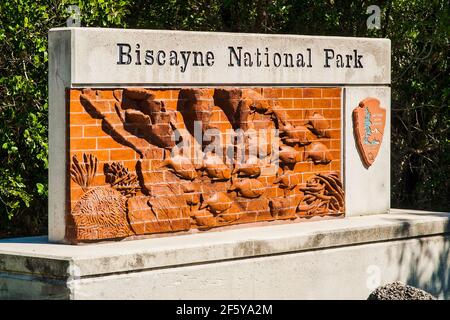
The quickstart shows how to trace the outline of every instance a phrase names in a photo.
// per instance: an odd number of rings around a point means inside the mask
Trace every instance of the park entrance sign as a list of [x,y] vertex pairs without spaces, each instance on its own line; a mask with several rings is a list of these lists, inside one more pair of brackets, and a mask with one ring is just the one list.
[[49,192],[49,241],[64,243],[77,243],[195,232],[243,224],[264,225],[389,212],[390,140],[390,40],[381,39],[167,31],[82,28],[52,29],[49,34],[50,137]]
[[424,289],[439,297],[448,298],[450,214],[390,209],[390,41],[386,39],[141,30],[82,28],[58,28],[49,32],[49,236],[0,240],[0,298],[124,299],[365,299],[379,285],[399,281]]

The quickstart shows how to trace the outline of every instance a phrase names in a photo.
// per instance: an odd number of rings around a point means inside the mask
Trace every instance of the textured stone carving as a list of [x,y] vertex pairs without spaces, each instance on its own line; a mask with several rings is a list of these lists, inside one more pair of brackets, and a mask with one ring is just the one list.
[[127,219],[126,210],[126,198],[118,191],[108,186],[89,188],[90,185],[96,174],[98,163],[98,159],[91,154],[83,154],[83,161],[81,164],[75,154],[72,158],[71,171],[72,179],[81,187],[84,193],[76,203],[75,207],[67,218],[67,232],[69,237],[77,241],[111,238],[119,238],[129,236],[131,232]]
[[[295,107],[303,99],[302,88],[200,88],[166,89],[126,88],[111,90],[71,90],[69,107],[71,158],[70,168],[71,182],[69,186],[70,196],[66,238],[73,243],[151,234],[185,231],[192,229],[202,230],[239,223],[279,220],[288,220],[319,215],[338,215],[344,213],[343,192],[339,178],[340,162],[340,111],[337,107],[321,108],[332,116],[328,120],[315,108],[311,111]],[[267,135],[262,129],[279,129],[279,137]],[[340,98],[339,90],[332,90],[326,95],[335,94],[331,99]],[[212,139],[201,139],[212,132]],[[97,172],[100,165],[104,172]]]

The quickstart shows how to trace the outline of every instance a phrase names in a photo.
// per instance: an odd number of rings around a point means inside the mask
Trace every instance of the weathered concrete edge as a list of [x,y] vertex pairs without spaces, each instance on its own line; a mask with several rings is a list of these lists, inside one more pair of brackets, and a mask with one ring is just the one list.
[[38,244],[14,243],[10,240],[0,243],[0,273],[33,275],[53,279],[64,279],[71,276],[76,272],[76,276],[81,278],[142,271],[164,268],[219,262],[229,260],[294,253],[378,242],[394,241],[407,238],[422,237],[450,233],[450,213],[445,213],[392,210],[393,213],[360,217],[351,217],[346,219],[239,229],[199,234],[111,243],[105,243],[80,246],[59,245],[44,243]]

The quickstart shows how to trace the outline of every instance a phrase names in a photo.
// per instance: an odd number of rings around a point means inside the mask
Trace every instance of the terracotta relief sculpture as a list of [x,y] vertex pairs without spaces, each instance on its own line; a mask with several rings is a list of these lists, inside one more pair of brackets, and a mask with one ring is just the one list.
[[[66,239],[72,243],[192,230],[207,230],[211,228],[258,221],[293,220],[318,216],[335,216],[344,214],[344,193],[340,177],[340,90],[323,88],[213,88],[159,89],[127,88],[114,90],[70,90],[69,110],[70,162],[68,169],[70,176]],[[314,99],[307,97],[312,91]]]
[[360,102],[358,107],[353,110],[353,119],[354,133],[358,149],[362,160],[365,166],[369,167],[373,164],[381,146],[386,120],[386,110],[380,106],[380,101],[375,98],[367,98]]

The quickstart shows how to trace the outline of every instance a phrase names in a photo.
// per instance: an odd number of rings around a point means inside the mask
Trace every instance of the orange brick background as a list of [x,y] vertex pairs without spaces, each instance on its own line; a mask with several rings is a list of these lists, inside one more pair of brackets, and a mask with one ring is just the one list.
[[[323,165],[316,165],[309,161],[298,162],[293,169],[303,184],[316,173],[328,173],[341,170],[341,88],[263,88],[252,88],[261,94],[266,99],[277,99],[281,109],[286,112],[289,121],[296,125],[302,125],[308,111],[322,114],[331,123],[330,138],[318,138],[316,139],[328,147],[333,159],[330,163]],[[68,92],[68,146],[69,160],[75,154],[81,161],[83,153],[95,155],[99,161],[99,166],[92,186],[106,186],[103,170],[104,164],[114,161],[119,161],[132,172],[136,172],[136,165],[141,156],[131,148],[116,141],[108,131],[102,125],[102,120],[93,118],[85,109],[80,100],[81,90],[73,89]],[[266,187],[266,193],[262,199],[248,199],[230,195],[238,204],[237,209],[232,208],[221,219],[224,225],[228,225],[226,215],[230,216],[231,223],[238,223],[273,220],[267,202],[269,197],[281,197],[285,194],[283,190],[273,184],[274,176],[263,176],[258,178]],[[167,109],[176,110],[178,98],[179,89],[150,89],[156,93],[155,100],[163,101]],[[98,90],[104,113],[115,113],[114,106],[116,102],[111,89]],[[218,107],[214,107],[211,119],[211,124],[218,127],[222,132],[226,129],[231,129],[230,123],[222,110]],[[69,208],[73,208],[83,192],[76,183],[69,179]],[[155,147],[151,147],[152,151],[147,153],[147,161],[157,160],[161,161],[163,157],[162,149]],[[163,178],[165,183],[181,184],[180,180],[170,173],[166,173]],[[303,196],[297,187],[289,196],[297,204]],[[253,114],[253,121],[257,124],[261,120],[261,128],[265,127],[266,121],[261,114]],[[147,143],[142,139],[130,133],[128,138],[139,144]],[[184,128],[183,118],[178,111],[177,117],[178,121],[177,127]],[[228,187],[230,182],[217,182],[216,190],[222,184],[225,191]],[[149,172],[152,167],[151,163],[147,163]],[[121,126],[119,121],[114,125]],[[304,147],[294,147],[299,150]]]

